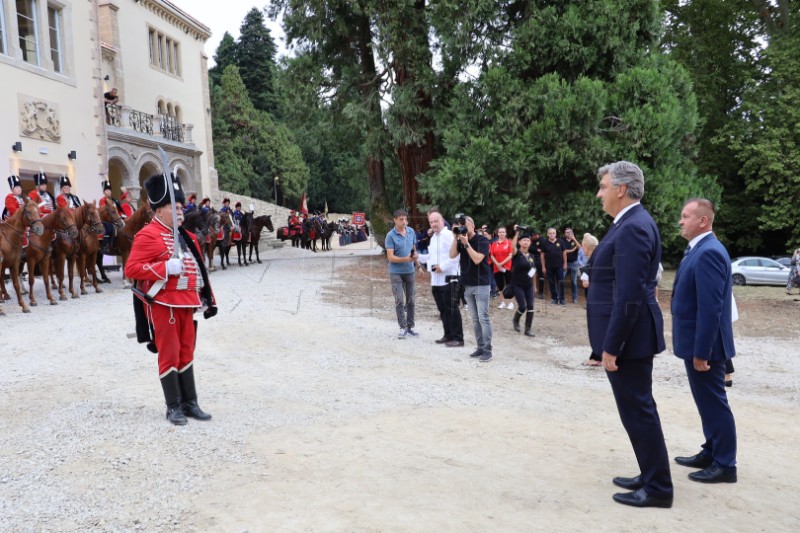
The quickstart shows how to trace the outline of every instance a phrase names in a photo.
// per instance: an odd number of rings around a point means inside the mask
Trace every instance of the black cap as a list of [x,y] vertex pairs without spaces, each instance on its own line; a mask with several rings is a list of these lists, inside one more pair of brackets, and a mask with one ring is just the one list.
[[36,186],[47,184],[47,178],[45,174],[43,173],[37,173],[34,177],[34,181]]
[[112,187],[110,181],[106,180],[105,180],[103,181],[102,182],[102,187],[103,191],[108,190],[112,190]]
[[70,186],[71,188],[71,183],[68,177],[62,175],[59,181],[59,188],[61,188],[65,186]]
[[13,175],[8,177],[8,182],[11,190],[15,189],[14,188],[14,187],[21,186],[21,181],[19,177],[15,175]]

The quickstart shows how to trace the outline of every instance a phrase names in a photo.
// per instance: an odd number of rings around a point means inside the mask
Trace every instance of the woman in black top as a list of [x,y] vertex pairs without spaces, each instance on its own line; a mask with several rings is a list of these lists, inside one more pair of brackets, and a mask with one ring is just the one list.
[[513,256],[511,263],[511,282],[518,305],[513,318],[514,331],[520,332],[520,319],[525,313],[525,336],[534,336],[531,330],[534,313],[534,294],[533,277],[536,271],[534,254],[530,252],[531,240],[530,233],[521,233],[517,225],[514,225],[515,234],[512,242]]

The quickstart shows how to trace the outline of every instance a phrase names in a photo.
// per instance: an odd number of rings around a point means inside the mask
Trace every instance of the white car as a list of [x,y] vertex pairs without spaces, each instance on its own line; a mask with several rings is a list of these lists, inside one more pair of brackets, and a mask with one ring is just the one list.
[[784,286],[787,285],[790,269],[774,260],[763,257],[742,257],[732,260],[732,276],[734,285],[769,285]]

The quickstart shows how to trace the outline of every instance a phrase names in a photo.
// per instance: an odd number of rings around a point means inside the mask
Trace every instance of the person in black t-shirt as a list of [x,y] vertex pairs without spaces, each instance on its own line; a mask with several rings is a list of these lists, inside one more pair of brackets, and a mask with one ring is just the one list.
[[114,104],[114,105],[118,104],[119,98],[117,94],[117,88],[113,88],[108,92],[104,93],[105,104]]
[[461,282],[465,289],[464,294],[472,319],[474,331],[478,347],[470,356],[479,358],[480,362],[489,362],[492,358],[492,332],[488,309],[489,308],[491,268],[485,260],[489,253],[489,240],[475,232],[475,223],[471,217],[460,215],[459,224],[467,229],[467,233],[458,233],[451,246],[450,253],[451,258],[459,257],[461,278]]
[[533,229],[531,236],[531,251],[534,255],[535,265],[537,271],[534,279],[536,291],[535,291],[539,299],[544,299],[544,290],[545,276],[542,263],[542,251],[543,241],[547,239],[542,237],[538,229]]
[[513,319],[513,324],[515,331],[520,332],[520,319],[525,313],[525,336],[534,336],[531,330],[534,314],[534,293],[533,278],[537,271],[535,264],[535,253],[530,250],[531,244],[531,237],[529,233],[523,232],[515,225],[515,235],[512,243],[513,255],[511,263],[511,283],[518,306]]
[[557,233],[555,228],[548,228],[547,233],[547,239],[543,241],[541,255],[544,273],[546,275],[549,282],[551,297],[551,303],[556,304],[565,305],[563,285],[564,276],[567,266],[567,244],[561,239],[557,237]]
[[580,266],[578,259],[579,252],[581,245],[574,236],[574,231],[570,228],[564,229],[564,238],[567,248],[567,270],[564,276],[568,275],[571,282],[572,298],[572,303],[577,305],[578,297],[578,281]]

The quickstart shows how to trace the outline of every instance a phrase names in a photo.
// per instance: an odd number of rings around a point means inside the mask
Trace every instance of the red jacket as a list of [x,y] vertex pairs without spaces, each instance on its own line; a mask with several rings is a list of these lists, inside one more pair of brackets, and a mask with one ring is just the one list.
[[13,216],[24,204],[24,200],[21,196],[17,196],[12,192],[6,196],[5,203],[5,207],[7,211],[7,217]]
[[[139,281],[138,288],[147,294],[156,281],[167,280],[154,297],[154,301],[169,307],[199,307],[203,305],[200,294],[204,284],[200,269],[194,256],[188,249],[183,255],[183,273],[179,275],[166,276],[166,262],[172,257],[174,240],[172,230],[154,217],[153,221],[136,234],[130,255],[125,267],[125,277]],[[187,231],[195,246],[199,250],[199,243],[195,235]],[[208,305],[214,305],[213,294],[210,302],[204,302]]]
[[55,210],[56,206],[55,200],[49,192],[45,192],[46,196],[41,194],[37,188],[28,193],[28,197],[38,204],[40,215],[45,215],[51,213]]

